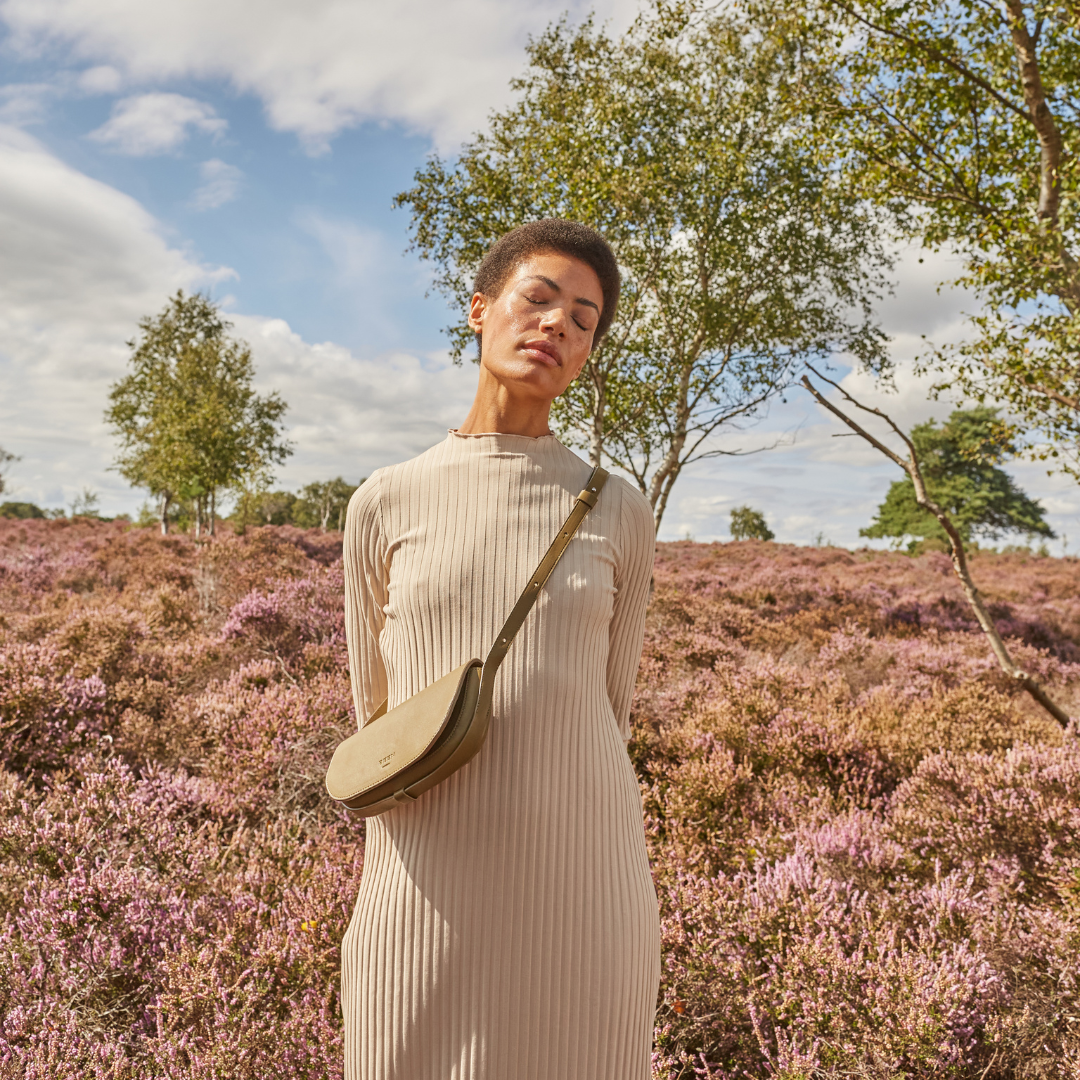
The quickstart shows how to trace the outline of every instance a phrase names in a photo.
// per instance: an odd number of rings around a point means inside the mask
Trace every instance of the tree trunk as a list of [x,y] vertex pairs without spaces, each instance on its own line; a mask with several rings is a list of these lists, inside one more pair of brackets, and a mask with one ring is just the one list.
[[594,377],[594,410],[589,435],[589,444],[590,464],[594,467],[601,466],[602,458],[604,437],[604,415],[606,407],[606,390],[603,376],[598,374]]
[[962,538],[948,514],[929,497],[913,442],[882,410],[861,404],[837,383],[811,368],[817,376],[837,388],[844,397],[858,408],[882,418],[905,443],[910,454],[906,460],[867,431],[840,409],[827,400],[804,374],[801,383],[821,405],[840,419],[853,431],[901,467],[911,479],[917,504],[936,518],[948,537],[950,544],[950,555],[955,575],[1001,669],[1035,700],[1065,728],[1070,722],[1070,716],[1052,700],[1035,677],[1015,663],[993,621],[971,576]]
[[164,494],[161,497],[160,523],[161,535],[168,535],[168,522],[167,513],[170,502],[169,496]]
[[211,536],[215,535],[216,527],[216,489],[212,489],[210,495],[210,506],[209,533]]
[[670,493],[681,471],[681,466],[676,462],[675,466],[669,470],[661,486],[654,508],[654,526],[657,534],[666,508]]
[[1057,227],[1061,184],[1060,174],[1063,146],[1062,137],[1047,103],[1036,51],[1036,43],[1028,31],[1023,4],[1018,0],[1005,0],[1009,15],[1011,35],[1016,53],[1024,99],[1040,142],[1040,191],[1037,216]]
[[1058,294],[1072,315],[1080,314],[1080,270],[1061,233],[1059,219],[1062,165],[1065,154],[1062,135],[1048,101],[1042,80],[1037,45],[1038,31],[1033,38],[1027,27],[1023,3],[1019,0],[1006,0],[1011,36],[1016,55],[1023,95],[1040,147],[1040,183],[1037,213],[1040,220],[1048,224],[1053,234],[1058,256],[1071,277]]
[[201,535],[201,516],[202,496],[196,496],[193,503],[194,513],[194,534],[196,539],[199,539]]
[[690,379],[693,368],[693,364],[685,364],[680,376],[679,399],[676,415],[675,432],[662,462],[653,476],[648,496],[654,512],[654,522],[657,533],[673,486],[679,475],[682,465],[680,458],[687,439],[687,433],[690,417],[689,397],[690,391]]

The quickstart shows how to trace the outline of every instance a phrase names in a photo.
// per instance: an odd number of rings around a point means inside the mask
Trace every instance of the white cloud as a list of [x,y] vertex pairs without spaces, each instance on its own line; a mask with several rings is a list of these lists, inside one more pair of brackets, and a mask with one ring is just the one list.
[[125,98],[114,105],[110,119],[102,126],[91,133],[89,138],[115,148],[118,152],[133,156],[145,156],[175,151],[188,137],[190,128],[212,136],[220,136],[227,128],[227,121],[218,117],[212,105],[175,93],[149,93]]
[[[509,79],[521,70],[523,42],[568,9],[577,18],[593,8],[582,0],[539,0],[529,6],[498,0],[398,0],[393,4],[343,3],[338,0],[264,0],[255,10],[248,0],[188,0],[184,4],[148,3],[144,0],[0,0],[0,17],[12,29],[11,47],[29,54],[55,42],[68,46],[78,61],[113,65],[129,80],[152,85],[179,78],[225,78],[238,90],[260,97],[274,128],[298,134],[312,151],[323,149],[336,132],[366,120],[393,121],[434,136],[441,146],[448,147],[481,126],[490,108],[507,98]],[[602,0],[594,6],[599,17],[626,26],[637,10],[638,0]]]
[[[87,484],[102,493],[102,512],[134,511],[143,498],[108,468],[116,449],[103,419],[109,386],[125,373],[130,340],[141,317],[158,312],[175,289],[211,288],[233,276],[231,270],[201,266],[167,244],[155,219],[132,198],[63,164],[30,136],[10,127],[0,127],[0,348],[0,444],[22,458],[9,472],[10,497],[49,506],[66,505]],[[280,477],[290,487],[336,474],[357,478],[382,465],[414,455],[441,438],[447,427],[463,419],[475,387],[475,370],[455,367],[442,357],[418,358],[403,353],[363,359],[332,343],[308,345],[281,320],[232,313],[237,333],[253,345],[260,388],[279,390],[291,406],[286,418],[298,451]]]
[[62,505],[86,483],[130,504],[122,480],[104,471],[113,450],[102,420],[108,385],[122,373],[127,353],[124,342],[133,335],[139,317],[160,309],[171,291],[214,283],[230,272],[202,267],[167,245],[152,217],[133,199],[66,166],[26,134],[10,127],[0,127],[0,310],[0,429],[6,449],[23,456],[9,477],[15,495],[48,505]]
[[200,167],[200,176],[203,182],[196,190],[192,199],[193,206],[198,210],[215,209],[235,199],[239,193],[244,176],[242,170],[219,159],[211,159],[202,163]]
[[55,87],[47,83],[24,83],[7,85],[0,88],[0,124],[24,126],[41,122],[44,118],[49,100],[55,97],[57,92]]
[[87,69],[80,74],[77,80],[77,84],[82,91],[89,94],[113,94],[118,93],[122,85],[122,77],[119,71],[110,65],[97,65]]
[[428,448],[464,419],[474,395],[477,375],[472,366],[457,367],[444,357],[422,359],[402,351],[365,359],[332,342],[309,345],[282,320],[238,315],[231,317],[237,333],[251,344],[258,369],[258,383],[265,390],[276,389],[290,405],[286,418],[297,452],[281,475],[282,484],[293,487],[314,480],[340,474],[354,482],[380,466],[410,458]]
[[[794,442],[745,458],[719,457],[690,466],[680,478],[660,532],[661,539],[676,539],[689,533],[699,540],[728,540],[730,507],[746,503],[764,512],[779,541],[808,544],[821,533],[825,540],[850,547],[866,544],[857,531],[870,523],[891,482],[902,477],[901,470],[801,391],[795,392],[785,404],[776,404],[764,425],[719,441],[727,449],[767,444],[777,432],[799,429]],[[959,263],[947,255],[909,249],[900,252],[895,295],[879,306],[883,327],[892,337],[891,353],[897,365],[895,392],[888,393],[870,376],[854,370],[838,379],[842,387],[866,405],[882,408],[904,431],[932,417],[942,422],[962,402],[947,397],[934,401],[928,395],[935,378],[915,375],[913,359],[935,345],[961,341],[970,330],[962,312],[977,310],[976,298],[959,290],[938,289],[938,283],[956,277]],[[1046,477],[1044,466],[1016,460],[1007,467],[1027,493],[1042,499],[1053,528],[1072,537],[1068,550],[1075,551],[1080,540],[1080,487],[1065,477]],[[857,416],[865,427],[899,452],[904,446],[882,421],[850,408],[835,390],[823,385],[827,397]]]

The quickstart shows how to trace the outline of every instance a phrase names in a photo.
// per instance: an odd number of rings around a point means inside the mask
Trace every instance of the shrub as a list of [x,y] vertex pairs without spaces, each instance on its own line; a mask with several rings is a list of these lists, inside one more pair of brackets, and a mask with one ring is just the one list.
[[[632,758],[642,786],[648,843],[662,916],[663,974],[653,1071],[656,1078],[1048,1078],[1079,1074],[1080,746],[999,676],[941,558],[798,547],[661,544],[633,715]],[[354,725],[344,645],[340,537],[282,525],[200,544],[98,521],[0,520],[0,1080],[330,1078],[342,1076],[337,953],[362,873],[363,829],[324,798],[321,773],[334,743]],[[978,553],[974,571],[1013,647],[1065,703],[1080,703],[1080,563]]]
[[745,505],[732,509],[730,516],[730,532],[733,539],[738,540],[754,539],[766,541],[774,540],[774,534],[768,527],[764,516],[761,512]]

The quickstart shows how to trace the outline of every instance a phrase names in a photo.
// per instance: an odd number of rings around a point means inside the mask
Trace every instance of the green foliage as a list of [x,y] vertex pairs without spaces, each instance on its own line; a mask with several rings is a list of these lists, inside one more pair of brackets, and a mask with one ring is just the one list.
[[292,523],[292,510],[297,501],[297,495],[286,491],[263,491],[238,500],[237,508],[233,518],[243,527],[249,525],[283,525]]
[[163,527],[173,500],[192,501],[197,531],[207,515],[212,529],[217,494],[224,489],[265,489],[271,478],[271,466],[282,463],[292,450],[281,437],[282,417],[288,406],[276,393],[261,398],[253,389],[254,367],[248,345],[229,336],[230,324],[221,318],[218,308],[204,295],[177,293],[158,316],[140,321],[141,337],[132,341],[131,372],[112,387],[106,417],[123,444],[116,467],[132,484],[144,487],[160,500]]
[[0,503],[0,518],[25,520],[46,517],[46,513],[34,504],[26,502],[9,502]]
[[[640,17],[624,38],[614,39],[587,21],[575,30],[562,20],[528,46],[529,69],[512,84],[519,96],[450,162],[434,156],[396,202],[411,209],[414,247],[436,266],[435,285],[465,311],[477,265],[494,240],[519,223],[551,215],[594,225],[613,244],[623,272],[624,292],[616,320],[574,386],[554,405],[553,422],[565,439],[588,448],[594,464],[604,455],[634,475],[659,520],[682,467],[716,450],[709,440],[718,429],[755,416],[789,384],[801,358],[843,349],[874,368],[886,363],[882,336],[872,322],[870,304],[886,265],[874,217],[806,143],[807,117],[787,105],[786,85],[806,77],[798,41],[779,36],[754,40],[729,11],[688,19],[682,6],[661,4]],[[460,357],[473,337],[462,319],[449,329],[454,354]]]
[[324,532],[329,530],[343,531],[346,511],[351,497],[359,485],[350,485],[340,476],[331,480],[308,484],[297,493],[278,491],[255,493],[239,500],[232,520],[242,529],[250,525],[279,525],[292,524],[302,528],[319,528]]
[[[1000,421],[997,410],[983,406],[953,412],[947,423],[939,427],[931,420],[912,429],[911,434],[929,496],[949,514],[965,542],[975,537],[996,538],[1004,533],[1015,532],[1052,538],[1055,534],[1046,521],[1040,503],[1026,495],[998,464],[1016,452],[1006,426]],[[935,517],[917,505],[911,477],[892,483],[872,525],[859,531],[865,537],[939,541],[947,545],[947,536]]]
[[[828,28],[819,45],[823,65],[836,70],[837,95],[817,100],[823,116],[818,138],[822,154],[847,162],[863,191],[891,209],[903,231],[931,248],[959,252],[965,269],[958,282],[978,293],[983,306],[969,320],[975,332],[965,343],[938,349],[924,360],[943,371],[939,391],[956,388],[979,402],[999,400],[1050,445],[1033,440],[1027,449],[1080,477],[1080,321],[1080,170],[1080,22],[1075,5],[1013,0],[997,5],[972,0],[818,0],[802,9],[807,22]],[[770,24],[777,12],[765,5]]]
[[89,487],[84,487],[75,497],[71,504],[71,517],[86,517],[99,518],[100,514],[98,508],[100,500],[98,494]]
[[344,528],[345,516],[350,498],[359,485],[350,485],[340,476],[328,481],[311,483],[302,488],[291,512],[293,523],[302,527],[319,527],[325,533],[329,527],[341,532]]
[[5,472],[8,465],[15,461],[19,460],[17,456],[7,451],[2,447],[0,447],[0,493],[5,492]]
[[775,538],[774,533],[769,529],[763,514],[747,505],[731,509],[730,534],[735,541],[750,539],[770,541]]

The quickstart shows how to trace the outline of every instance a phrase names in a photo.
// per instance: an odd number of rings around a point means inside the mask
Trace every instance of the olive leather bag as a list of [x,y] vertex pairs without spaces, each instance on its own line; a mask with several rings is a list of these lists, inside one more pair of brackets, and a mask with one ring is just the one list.
[[401,803],[410,803],[467,763],[481,749],[490,723],[494,678],[515,636],[587,513],[595,504],[609,474],[597,466],[580,494],[567,520],[527,584],[485,660],[471,659],[388,712],[385,700],[365,725],[337,747],[327,772],[326,785],[329,795],[362,817],[376,816]]

